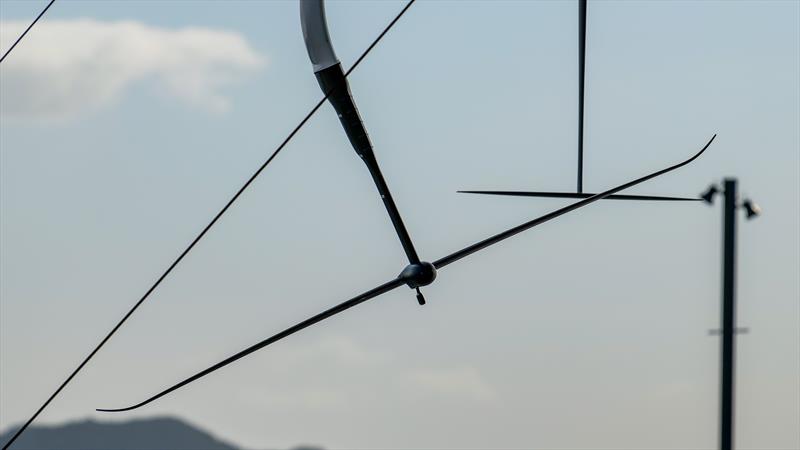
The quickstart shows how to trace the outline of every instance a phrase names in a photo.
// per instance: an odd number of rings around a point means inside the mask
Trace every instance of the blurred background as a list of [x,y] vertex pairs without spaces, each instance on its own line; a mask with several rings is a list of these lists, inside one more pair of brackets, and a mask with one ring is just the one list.
[[[398,275],[406,260],[368,173],[348,144],[332,108],[325,106],[111,341],[36,422],[49,426],[79,420],[123,421],[169,416],[180,417],[243,449],[288,448],[307,442],[330,448],[714,448],[717,444],[719,340],[707,332],[719,326],[721,210],[698,203],[597,202],[443,269],[419,308],[411,290],[399,289],[275,345],[137,411],[114,415],[94,413],[94,408],[128,406],[312,314]],[[0,430],[5,432],[28,418],[256,169],[321,96],[303,44],[296,1],[58,1],[0,68]],[[738,338],[737,447],[800,449],[800,2],[658,2],[589,1],[588,17],[585,189],[596,192],[684,159],[718,133],[709,151],[694,164],[625,193],[694,196],[725,176],[739,177],[741,190],[764,207],[764,215],[739,227],[739,324],[751,330]],[[574,190],[577,137],[577,4],[571,1],[418,1],[349,79],[390,188],[423,260],[431,260],[566,204],[567,200],[483,197],[455,193],[458,189]],[[334,1],[327,8],[333,42],[346,69],[405,3]],[[4,0],[0,4],[0,48],[7,49],[45,2]]]

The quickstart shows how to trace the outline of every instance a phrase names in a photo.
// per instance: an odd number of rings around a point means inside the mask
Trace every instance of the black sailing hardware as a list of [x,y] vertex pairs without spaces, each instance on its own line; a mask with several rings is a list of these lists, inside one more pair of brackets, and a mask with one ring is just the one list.
[[113,412],[127,411],[143,406],[252,353],[326,319],[404,285],[416,290],[418,302],[422,305],[426,302],[418,288],[432,283],[436,279],[437,271],[454,262],[524,231],[599,200],[610,197],[616,193],[689,164],[701,155],[713,142],[715,135],[693,156],[679,163],[597,194],[586,194],[587,198],[516,226],[482,240],[432,262],[423,262],[418,256],[381,173],[371,145],[349,89],[349,85],[331,45],[325,17],[323,0],[300,0],[301,21],[306,45],[318,82],[338,114],[346,134],[358,155],[362,158],[371,174],[410,263],[397,276],[255,344],[229,357],[135,405],[114,409],[98,409],[98,411]]
[[[578,90],[578,131],[577,182],[577,192],[516,191],[482,190],[463,190],[458,192],[463,193],[508,196],[563,198],[587,198],[596,194],[585,193],[583,189],[584,157],[584,124],[585,116],[584,112],[585,94],[586,41],[587,17],[587,0],[578,0],[578,73],[579,77]],[[613,195],[606,198],[615,200],[684,201],[701,201],[697,198],[639,195]]]

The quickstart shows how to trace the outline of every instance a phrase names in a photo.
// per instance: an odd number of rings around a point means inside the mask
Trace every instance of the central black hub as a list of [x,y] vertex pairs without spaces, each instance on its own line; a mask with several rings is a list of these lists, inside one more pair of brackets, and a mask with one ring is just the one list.
[[403,279],[410,288],[417,288],[431,284],[436,279],[437,273],[435,266],[428,262],[419,262],[421,263],[411,264],[405,267],[398,277],[399,278]]

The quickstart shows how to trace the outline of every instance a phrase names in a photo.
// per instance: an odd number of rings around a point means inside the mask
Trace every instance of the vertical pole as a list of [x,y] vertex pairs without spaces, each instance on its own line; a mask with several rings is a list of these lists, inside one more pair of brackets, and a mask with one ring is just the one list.
[[579,99],[578,110],[578,159],[577,182],[577,193],[583,193],[583,154],[584,132],[584,114],[585,70],[586,36],[586,22],[587,0],[578,0],[579,14],[578,32],[579,60],[578,64],[579,78],[579,84],[578,95]]
[[736,317],[735,313],[736,235],[737,181],[733,179],[724,179],[723,239],[723,258],[722,319],[721,360],[720,427],[720,450],[733,450],[734,412],[734,382]]

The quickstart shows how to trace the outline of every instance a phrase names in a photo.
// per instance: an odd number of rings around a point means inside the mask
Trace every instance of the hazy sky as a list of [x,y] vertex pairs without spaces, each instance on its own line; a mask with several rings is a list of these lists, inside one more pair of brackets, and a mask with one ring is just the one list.
[[[708,448],[716,447],[719,339],[707,333],[719,324],[720,208],[701,204],[602,202],[541,226],[440,271],[438,281],[424,290],[429,303],[421,308],[407,288],[392,292],[243,360],[138,411],[114,415],[93,414],[94,408],[130,405],[265,337],[400,273],[406,260],[366,169],[349,146],[333,111],[326,105],[128,323],[39,419],[43,424],[90,416],[111,420],[174,413],[248,447],[273,448],[309,443],[341,448]],[[23,421],[37,408],[260,164],[321,96],[303,45],[296,1],[95,1],[60,0],[0,67],[0,313],[0,428]],[[630,192],[693,196],[724,176],[737,176],[744,191],[764,207],[763,217],[740,225],[739,325],[751,328],[738,342],[737,430],[739,448],[800,448],[800,131],[800,2],[590,2],[588,16],[586,187],[601,190],[686,158],[719,133],[708,153],[693,164]],[[574,190],[576,150],[576,2],[420,2],[416,4],[351,77],[352,89],[399,207],[422,258],[433,260],[486,236],[567,204],[560,200],[476,197],[454,192],[466,188]],[[327,13],[337,53],[347,68],[402,6],[400,2],[330,2]],[[0,48],[5,49],[46,2],[1,0]]]

